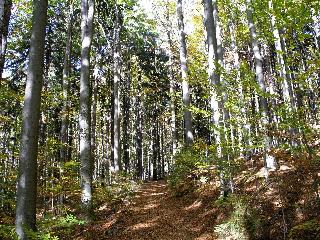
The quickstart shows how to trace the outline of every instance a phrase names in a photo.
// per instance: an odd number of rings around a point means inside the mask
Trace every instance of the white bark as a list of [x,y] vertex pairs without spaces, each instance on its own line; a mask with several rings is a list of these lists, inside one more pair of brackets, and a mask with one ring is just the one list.
[[[252,5],[250,0],[246,0],[246,7],[248,23],[249,27],[252,46],[252,50],[254,55],[255,65],[255,72],[257,81],[261,91],[264,95],[266,92],[266,86],[264,80],[263,65],[263,61],[260,50],[259,43],[258,43],[256,30],[253,18],[253,10]],[[267,100],[265,96],[260,96],[259,104],[262,112],[262,116],[261,123],[262,124],[261,128],[264,133],[264,162],[266,170],[271,168],[275,168],[275,161],[267,161],[268,157],[268,152],[270,148],[271,142],[267,132],[266,126],[268,123],[269,116]]]
[[283,53],[284,55],[284,49],[282,49],[279,30],[278,29],[276,25],[276,18],[274,12],[272,0],[269,0],[269,7],[271,14],[271,24],[273,33],[276,52],[277,58],[277,62],[280,69],[279,70],[279,74],[282,80],[282,91],[285,103],[289,104],[289,105],[293,110],[294,106],[293,93],[292,87],[285,63]]
[[117,173],[121,170],[120,146],[120,95],[119,86],[121,77],[120,68],[120,28],[121,30],[119,15],[119,8],[116,4],[116,17],[114,31],[114,56],[113,54],[114,62],[114,70],[113,68],[114,74],[114,90],[113,88],[114,94],[114,136],[113,134],[114,139],[113,144],[114,144],[113,149],[114,157],[113,162],[114,160],[114,172]]
[[91,154],[91,108],[90,73],[90,52],[93,30],[94,6],[94,0],[81,0],[81,14],[82,12],[81,27],[82,46],[81,55],[81,65],[80,88],[80,113],[79,117],[80,139],[80,156],[81,166],[80,170],[81,184],[81,189],[82,193],[81,198],[83,207],[89,218],[92,205],[92,184],[93,166],[93,162]]

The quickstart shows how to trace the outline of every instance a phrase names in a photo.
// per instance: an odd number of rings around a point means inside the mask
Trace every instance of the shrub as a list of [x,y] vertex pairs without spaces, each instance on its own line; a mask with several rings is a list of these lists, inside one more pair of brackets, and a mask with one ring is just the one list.
[[258,213],[254,209],[249,206],[249,202],[248,198],[233,194],[227,197],[228,198],[219,199],[214,203],[218,208],[227,210],[229,218],[222,223],[216,226],[214,230],[215,232],[220,238],[225,239],[245,240],[248,239],[265,239],[262,235],[263,222]]
[[181,196],[193,190],[196,185],[198,181],[202,181],[206,177],[200,175],[198,171],[206,167],[207,167],[204,156],[205,156],[202,151],[194,147],[188,147],[190,148],[185,148],[180,151],[175,157],[175,162],[172,169],[168,179],[169,186],[172,188],[176,196]]
[[139,186],[140,183],[136,181],[132,180],[133,176],[127,174],[121,173],[123,174],[118,174],[117,176],[113,177],[114,180],[110,185],[106,186],[103,184],[97,184],[100,185],[95,188],[94,199],[94,207],[96,208],[100,205],[106,203],[110,203],[112,204],[122,202],[131,199],[137,190]]

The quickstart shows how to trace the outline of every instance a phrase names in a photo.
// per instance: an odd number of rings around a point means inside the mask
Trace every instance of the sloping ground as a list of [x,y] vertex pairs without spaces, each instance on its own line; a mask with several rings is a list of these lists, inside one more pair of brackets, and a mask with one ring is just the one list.
[[[108,204],[97,213],[98,220],[89,225],[79,226],[72,238],[78,240],[97,239],[142,240],[146,239],[177,240],[208,240],[213,239],[234,240],[243,239],[280,240],[284,239],[297,240],[320,240],[320,185],[319,181],[320,173],[319,159],[308,158],[306,154],[294,155],[284,151],[274,152],[279,166],[277,170],[270,172],[269,182],[265,182],[263,175],[263,158],[258,155],[249,160],[242,159],[237,170],[238,174],[234,176],[235,194],[223,201],[218,200],[219,187],[214,181],[217,177],[212,170],[212,180],[205,185],[198,184],[194,193],[190,192],[180,197],[173,196],[165,181],[150,182],[143,184],[132,201],[112,208]],[[197,178],[192,177],[190,183],[197,183]],[[186,187],[190,187],[186,181]],[[216,228],[216,236],[213,232]]]
[[201,201],[197,200],[189,195],[187,198],[177,198],[171,195],[165,182],[164,181],[146,182],[138,192],[133,201],[114,213],[107,211],[100,213],[105,215],[105,219],[99,221],[78,231],[75,238],[79,240],[86,239],[94,239],[141,240],[145,239],[174,240],[208,240],[215,239],[213,233],[213,225],[218,215],[211,209],[206,209],[206,207]]

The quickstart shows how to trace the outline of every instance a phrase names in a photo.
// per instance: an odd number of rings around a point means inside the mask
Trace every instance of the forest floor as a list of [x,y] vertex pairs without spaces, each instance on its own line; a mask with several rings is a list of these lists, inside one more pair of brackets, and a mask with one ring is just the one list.
[[216,212],[211,208],[207,209],[206,204],[196,198],[189,195],[186,197],[175,197],[170,191],[165,181],[156,181],[143,184],[131,202],[123,205],[117,209],[110,210],[109,208],[103,209],[98,213],[100,219],[88,226],[78,229],[74,239],[80,240],[89,239],[94,239],[141,240],[145,239],[174,240],[207,240],[214,239],[214,223],[217,216]]

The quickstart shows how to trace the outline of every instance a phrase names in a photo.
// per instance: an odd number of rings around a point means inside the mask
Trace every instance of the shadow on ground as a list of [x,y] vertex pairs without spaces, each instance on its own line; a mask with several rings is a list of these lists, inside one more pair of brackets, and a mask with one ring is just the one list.
[[137,194],[132,203],[125,206],[114,213],[105,212],[105,219],[95,223],[89,227],[82,229],[76,234],[75,239],[94,239],[141,240],[145,239],[178,240],[206,240],[215,239],[213,236],[213,225],[216,220],[217,214],[214,210],[206,208],[205,204],[199,200],[190,196],[179,198],[172,196],[169,191],[165,181],[157,181],[144,184]]

